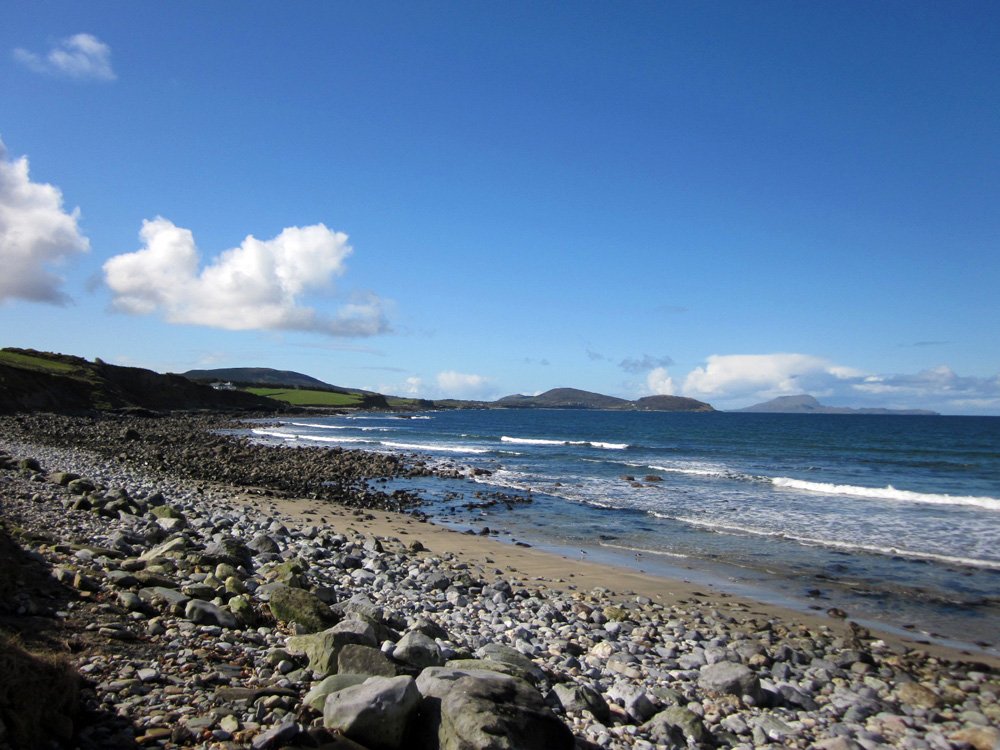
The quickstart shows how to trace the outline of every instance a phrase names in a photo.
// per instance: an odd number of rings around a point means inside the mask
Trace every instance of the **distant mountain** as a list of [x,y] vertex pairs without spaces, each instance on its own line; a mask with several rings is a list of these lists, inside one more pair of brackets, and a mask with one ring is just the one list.
[[242,410],[275,411],[285,407],[272,400],[236,391],[220,391],[191,381],[179,375],[164,375],[145,369],[110,365],[98,360],[91,361],[75,356],[40,352],[28,349],[5,348],[0,351],[0,412],[47,411],[66,413],[84,413],[98,411],[152,410],[157,411],[190,410]]
[[229,382],[241,385],[246,385],[323,390],[341,393],[368,393],[359,389],[353,389],[332,385],[313,377],[294,371],[278,370],[270,368],[249,367],[247,368],[224,368],[189,370],[182,375],[192,381],[204,383]]
[[815,398],[807,394],[778,397],[771,400],[738,410],[739,412],[760,413],[820,414],[865,414],[888,415],[938,415],[938,413],[930,410],[904,410],[880,408],[856,408],[827,406],[822,404]]
[[572,388],[556,388],[535,396],[529,396],[518,394],[505,397],[493,402],[489,406],[505,408],[556,408],[575,409],[667,411],[700,412],[715,411],[709,404],[692,399],[672,396],[652,396],[633,401]]

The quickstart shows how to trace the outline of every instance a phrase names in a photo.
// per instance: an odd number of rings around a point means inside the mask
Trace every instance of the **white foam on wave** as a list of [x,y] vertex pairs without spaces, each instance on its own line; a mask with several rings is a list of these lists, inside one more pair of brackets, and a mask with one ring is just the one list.
[[671,473],[675,473],[688,475],[712,477],[727,477],[732,476],[730,472],[722,470],[701,468],[683,467],[671,467],[651,464],[647,467],[653,470]]
[[329,430],[347,430],[369,432],[367,431],[389,432],[393,431],[392,428],[384,427],[360,427],[349,425],[331,425],[308,423],[290,422],[289,425],[293,426]]
[[1000,512],[1000,499],[990,497],[962,496],[923,493],[896,489],[890,485],[884,488],[813,482],[783,477],[776,477],[771,480],[775,487],[832,495],[940,505],[949,505],[972,506]]
[[822,539],[788,533],[783,531],[764,530],[735,524],[726,524],[689,517],[675,516],[652,512],[655,517],[679,521],[686,524],[709,529],[716,532],[744,534],[755,536],[784,539],[809,546],[817,546],[855,552],[860,551],[887,556],[894,556],[926,560],[964,566],[1000,570],[1000,561],[979,559],[916,551],[893,547],[888,547],[829,539]]
[[297,439],[297,435],[256,428],[252,428],[252,432],[258,435],[278,438],[291,441]]
[[355,427],[340,425],[327,425],[311,423],[290,422],[289,425],[294,426],[310,428],[335,430],[360,429]]
[[381,445],[388,447],[409,450],[413,450],[433,452],[445,452],[456,453],[479,454],[489,453],[490,449],[467,446],[438,443],[423,444],[417,443],[406,443],[391,441],[381,441]]
[[534,445],[567,446],[588,446],[602,449],[613,450],[623,450],[629,447],[627,443],[615,443],[607,442],[578,440],[580,441],[513,437],[504,435],[500,441],[513,444]]
[[373,444],[376,442],[368,438],[339,436],[335,437],[305,435],[297,435],[302,440],[327,443],[335,443],[339,444],[344,443],[362,443]]

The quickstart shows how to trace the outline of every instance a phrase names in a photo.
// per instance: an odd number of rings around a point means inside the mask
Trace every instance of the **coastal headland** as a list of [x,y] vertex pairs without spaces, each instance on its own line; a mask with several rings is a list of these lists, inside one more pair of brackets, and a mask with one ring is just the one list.
[[[125,747],[552,748],[995,748],[1000,740],[1000,663],[989,657],[866,630],[837,610],[812,614],[789,611],[675,580],[565,558],[426,523],[413,495],[381,492],[368,480],[434,471],[417,458],[340,449],[268,447],[241,437],[232,415],[152,417],[25,414],[0,418],[0,601],[6,688],[0,692],[0,747]],[[47,698],[44,684],[73,686]]]

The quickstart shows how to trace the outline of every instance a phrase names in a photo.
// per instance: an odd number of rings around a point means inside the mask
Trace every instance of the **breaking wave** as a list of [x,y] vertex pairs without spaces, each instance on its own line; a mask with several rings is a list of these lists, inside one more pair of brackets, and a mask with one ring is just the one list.
[[776,477],[770,480],[775,487],[833,495],[940,505],[951,505],[974,506],[993,511],[1000,511],[1000,499],[990,497],[964,496],[925,493],[896,489],[890,485],[883,488],[813,482],[783,477]]

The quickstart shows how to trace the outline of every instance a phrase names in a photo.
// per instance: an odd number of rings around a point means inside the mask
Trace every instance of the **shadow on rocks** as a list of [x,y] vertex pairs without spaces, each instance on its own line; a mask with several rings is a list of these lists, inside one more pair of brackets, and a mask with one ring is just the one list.
[[[86,612],[96,604],[84,602],[80,593],[56,581],[47,562],[39,554],[23,549],[13,537],[4,520],[0,518],[0,750],[33,750],[37,748],[79,748],[85,750],[134,748],[135,733],[129,722],[101,706],[94,691],[74,666],[74,658],[100,649],[84,629],[90,617]],[[71,613],[65,620],[57,619],[56,612]]]

